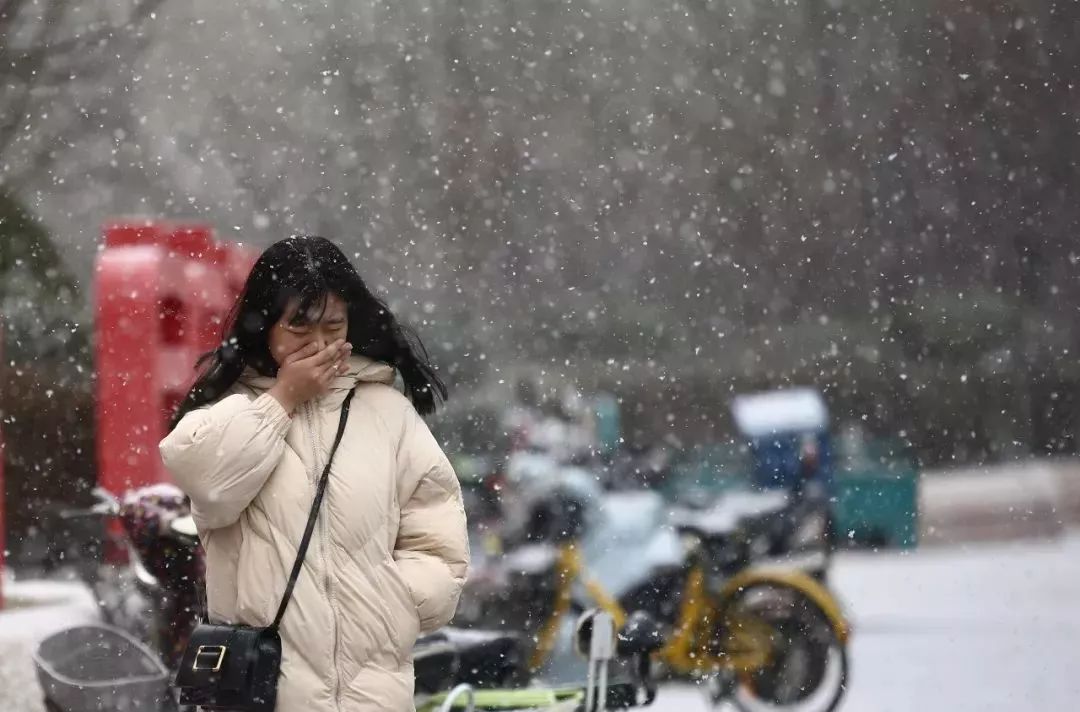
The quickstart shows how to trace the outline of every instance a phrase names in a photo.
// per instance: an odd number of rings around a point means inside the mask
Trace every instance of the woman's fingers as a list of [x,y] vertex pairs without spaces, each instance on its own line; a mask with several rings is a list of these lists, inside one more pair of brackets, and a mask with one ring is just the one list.
[[311,342],[302,348],[296,351],[285,358],[285,363],[290,364],[316,355],[319,351],[318,344]]
[[348,360],[351,355],[352,349],[352,344],[344,343],[340,350],[338,355],[332,365],[332,372],[336,375],[344,374],[348,372]]
[[334,363],[341,354],[345,344],[344,339],[339,339],[325,348],[315,355],[310,358],[312,365],[316,365],[321,366]]

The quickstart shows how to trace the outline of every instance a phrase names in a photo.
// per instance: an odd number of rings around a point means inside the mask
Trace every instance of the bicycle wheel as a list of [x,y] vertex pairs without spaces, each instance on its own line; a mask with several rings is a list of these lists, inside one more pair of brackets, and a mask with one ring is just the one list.
[[827,615],[815,602],[797,589],[774,582],[763,582],[744,589],[738,593],[727,609],[727,620],[751,621],[760,630],[769,629],[767,663],[738,673],[732,700],[738,708],[746,712],[831,712],[838,707],[846,691],[848,676],[848,662],[845,644],[839,639]]

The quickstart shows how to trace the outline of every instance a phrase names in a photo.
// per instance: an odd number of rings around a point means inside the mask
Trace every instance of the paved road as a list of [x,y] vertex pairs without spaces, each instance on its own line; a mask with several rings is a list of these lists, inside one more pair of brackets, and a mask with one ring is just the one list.
[[[1080,710],[1080,532],[1060,540],[926,550],[911,554],[844,554],[838,558],[833,580],[856,625],[851,651],[852,683],[844,709],[856,712],[1068,712]],[[4,712],[40,712],[28,654],[34,638],[88,615],[88,600],[78,597],[75,603],[0,614],[0,709]],[[658,712],[697,712],[707,710],[700,692],[689,686],[666,687],[654,709]],[[70,596],[71,590],[48,585],[28,592],[40,598]]]

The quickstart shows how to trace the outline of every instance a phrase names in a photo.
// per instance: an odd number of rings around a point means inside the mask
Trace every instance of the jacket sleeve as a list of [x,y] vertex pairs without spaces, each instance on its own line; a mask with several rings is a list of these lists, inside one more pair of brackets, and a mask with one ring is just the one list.
[[188,413],[159,445],[164,464],[182,490],[191,498],[193,515],[201,531],[233,525],[262,488],[284,453],[285,439],[292,419],[273,396],[264,393],[255,399],[236,393],[204,408]]
[[454,615],[469,566],[469,548],[464,507],[458,480],[448,460],[422,418],[409,403],[398,450],[399,496],[401,515],[394,557],[417,607],[422,632],[427,633],[446,625]]

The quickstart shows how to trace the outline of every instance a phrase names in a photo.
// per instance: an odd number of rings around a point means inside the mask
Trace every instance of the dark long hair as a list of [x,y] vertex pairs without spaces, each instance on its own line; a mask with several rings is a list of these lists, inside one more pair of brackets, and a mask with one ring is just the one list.
[[398,321],[384,302],[371,292],[355,268],[339,248],[327,239],[315,236],[296,236],[271,245],[257,260],[226,322],[220,347],[200,357],[197,367],[201,373],[173,416],[172,427],[188,412],[218,399],[235,384],[248,365],[264,376],[276,377],[278,366],[270,351],[269,331],[280,319],[291,299],[299,299],[299,316],[322,310],[329,294],[336,294],[346,303],[348,314],[348,340],[353,346],[353,352],[395,367],[402,377],[407,395],[420,414],[431,414],[447,397],[447,388],[435,372],[421,340],[412,330]]

